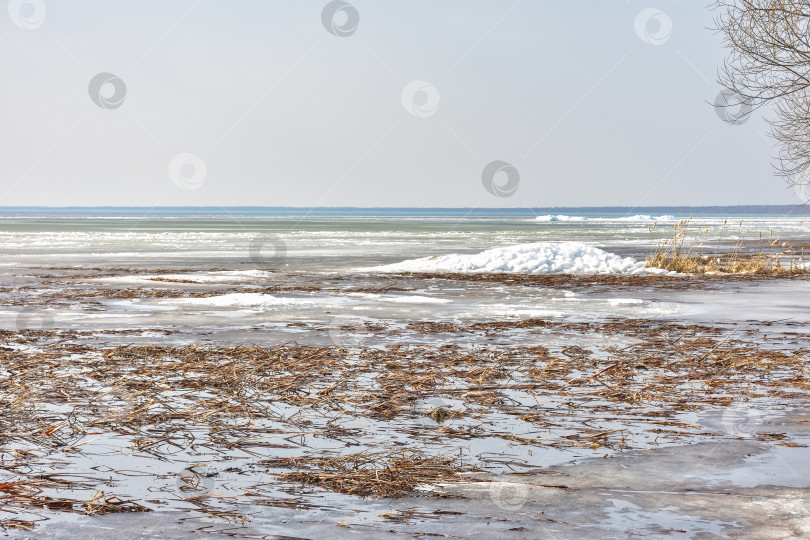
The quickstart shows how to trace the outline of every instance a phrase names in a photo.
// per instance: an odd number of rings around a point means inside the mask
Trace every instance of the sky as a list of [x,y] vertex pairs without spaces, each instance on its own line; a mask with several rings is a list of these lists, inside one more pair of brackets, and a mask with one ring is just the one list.
[[7,14],[0,11],[0,205],[95,206],[364,206],[501,207],[797,204],[800,198],[773,173],[774,144],[768,137],[767,109],[738,119],[739,107],[717,108],[717,70],[726,55],[705,2],[616,0],[583,2],[524,0],[360,0],[329,2],[322,0],[193,0],[118,2],[99,0],[10,0]]

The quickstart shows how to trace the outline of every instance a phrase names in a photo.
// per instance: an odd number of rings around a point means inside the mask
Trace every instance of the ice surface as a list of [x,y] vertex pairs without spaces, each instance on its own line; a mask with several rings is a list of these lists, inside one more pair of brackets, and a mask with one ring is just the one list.
[[452,300],[444,298],[438,298],[421,295],[401,295],[397,296],[368,293],[353,293],[348,296],[385,303],[388,302],[393,303],[416,304],[445,304],[453,302]]

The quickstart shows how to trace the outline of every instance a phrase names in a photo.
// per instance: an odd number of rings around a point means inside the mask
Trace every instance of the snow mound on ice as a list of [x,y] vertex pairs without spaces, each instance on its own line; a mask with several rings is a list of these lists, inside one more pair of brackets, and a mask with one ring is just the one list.
[[490,249],[477,254],[452,254],[408,260],[398,263],[361,269],[362,271],[383,272],[475,273],[579,274],[647,275],[652,274],[669,274],[667,270],[646,268],[644,263],[630,257],[623,257],[592,246],[576,242],[541,242]]

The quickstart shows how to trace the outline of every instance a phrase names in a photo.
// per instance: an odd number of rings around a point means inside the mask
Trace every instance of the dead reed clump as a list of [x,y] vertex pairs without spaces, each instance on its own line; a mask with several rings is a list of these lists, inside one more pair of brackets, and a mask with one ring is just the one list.
[[[691,218],[678,221],[674,226],[672,236],[663,239],[656,244],[653,252],[645,260],[647,268],[658,268],[685,274],[741,274],[771,276],[806,275],[810,273],[810,266],[806,265],[803,258],[803,249],[794,249],[785,242],[781,242],[770,233],[767,239],[752,240],[746,236],[740,220],[736,234],[728,240],[724,240],[724,233],[727,226],[727,219],[720,228],[714,253],[706,253],[707,233],[711,232],[710,227],[695,228]],[[752,241],[760,244],[755,251],[748,246]],[[730,248],[722,251],[721,244],[731,242]],[[656,227],[656,222],[650,229],[651,234]]]
[[321,461],[317,464],[320,470],[314,471],[298,471],[279,474],[280,479],[328,489],[336,492],[364,497],[368,496],[394,498],[410,495],[418,486],[461,481],[459,474],[476,470],[468,466],[463,466],[456,458],[428,457],[418,452],[411,451],[398,454],[370,454],[360,453]]
[[[106,495],[103,490],[97,490],[91,498],[85,500],[62,497],[51,497],[43,494],[41,487],[47,483],[43,480],[18,480],[9,482],[0,482],[0,504],[5,510],[33,508],[43,508],[59,511],[91,515],[101,515],[110,513],[133,512],[147,512],[151,510],[135,501],[121,499],[117,497]],[[27,530],[34,523],[24,520],[8,520],[0,522],[11,528],[19,528]]]
[[200,284],[203,282],[191,280],[185,279],[168,278],[162,277],[150,277],[146,280],[152,281],[169,283],[192,284]]

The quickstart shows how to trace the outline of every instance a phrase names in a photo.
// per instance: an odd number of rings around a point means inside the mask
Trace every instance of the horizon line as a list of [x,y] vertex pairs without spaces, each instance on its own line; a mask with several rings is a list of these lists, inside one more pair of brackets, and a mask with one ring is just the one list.
[[797,203],[795,204],[713,204],[691,205],[687,204],[673,205],[649,205],[641,206],[619,205],[583,206],[522,206],[508,207],[436,206],[278,206],[256,205],[156,205],[150,206],[128,205],[95,205],[91,206],[71,205],[62,206],[52,205],[0,205],[0,209],[125,209],[225,209],[240,208],[263,209],[349,209],[422,210],[509,210],[560,209],[628,209],[683,208],[789,208],[806,207],[810,210],[810,203]]

